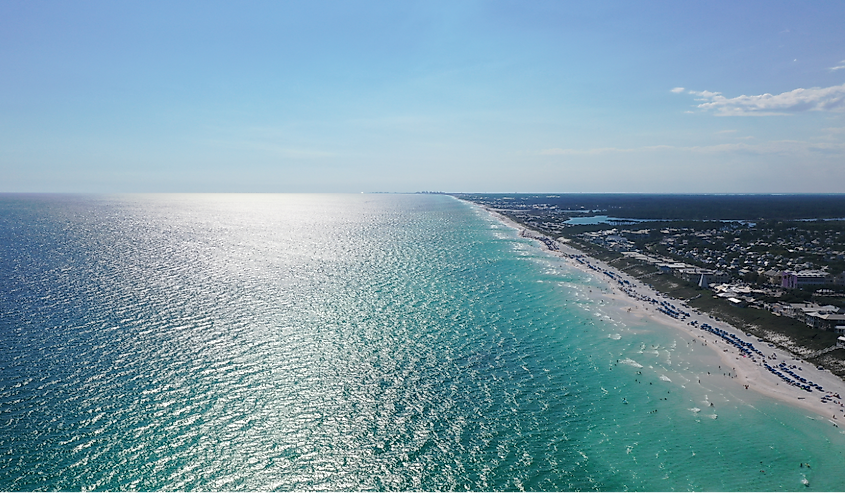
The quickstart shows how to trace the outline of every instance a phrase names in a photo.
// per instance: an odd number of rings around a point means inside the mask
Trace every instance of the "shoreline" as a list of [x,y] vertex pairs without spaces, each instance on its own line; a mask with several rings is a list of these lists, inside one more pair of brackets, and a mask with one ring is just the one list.
[[[845,422],[845,400],[838,396],[845,396],[845,381],[826,370],[821,370],[784,349],[775,347],[704,313],[687,306],[683,301],[666,296],[638,280],[575,248],[524,226],[486,207],[474,203],[506,226],[519,231],[520,236],[542,242],[547,252],[566,260],[567,265],[583,271],[606,285],[607,290],[602,289],[591,295],[613,301],[620,315],[636,317],[674,329],[708,346],[723,364],[736,373],[730,380],[741,390],[749,390],[786,404],[816,413],[836,427]],[[799,382],[799,377],[821,387],[823,392],[814,387],[811,392],[789,383],[790,381],[809,387],[809,383]],[[708,325],[712,330],[703,329]]]

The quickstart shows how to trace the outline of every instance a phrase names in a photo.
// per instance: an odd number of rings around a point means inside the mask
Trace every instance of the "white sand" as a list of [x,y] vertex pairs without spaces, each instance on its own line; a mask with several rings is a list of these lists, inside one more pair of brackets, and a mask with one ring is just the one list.
[[[732,369],[736,376],[729,383],[770,397],[814,412],[838,426],[839,421],[845,424],[845,400],[834,397],[828,402],[821,402],[823,395],[836,394],[845,397],[845,381],[826,370],[819,370],[811,364],[780,348],[772,347],[722,321],[718,321],[704,313],[696,311],[681,301],[666,297],[634,278],[565,244],[556,241],[559,251],[553,253],[568,260],[569,265],[580,269],[607,284],[608,290],[597,290],[591,294],[615,301],[613,305],[618,306],[620,318],[631,317],[650,320],[672,328],[696,339],[719,355],[724,366]],[[823,387],[824,393],[817,390],[809,392],[787,383],[763,367],[764,358],[755,357],[756,361],[743,355],[733,346],[716,335],[688,324],[693,319],[727,331],[750,343],[766,355],[765,361],[776,368],[781,362],[799,367],[793,370],[799,375]],[[630,284],[626,289],[636,297],[666,301],[691,315],[687,320],[679,320],[657,310],[655,305],[641,301],[621,290],[619,284],[600,271],[608,271],[612,273],[619,279],[627,280]],[[504,216],[488,209],[491,214],[507,225],[520,231],[523,236],[539,238],[547,236],[527,229]],[[599,270],[591,269],[588,265],[577,262],[576,257]]]

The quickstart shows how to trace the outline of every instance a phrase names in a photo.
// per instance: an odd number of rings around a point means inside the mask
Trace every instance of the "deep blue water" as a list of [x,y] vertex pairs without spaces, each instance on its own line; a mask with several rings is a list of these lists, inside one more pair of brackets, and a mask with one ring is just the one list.
[[588,293],[601,283],[547,255],[477,208],[442,195],[218,195],[34,196],[4,195],[0,205],[0,490],[627,490],[771,490],[820,489],[843,489],[845,440],[838,430],[797,410],[735,389],[726,378],[692,383],[718,359],[665,327],[624,322]]

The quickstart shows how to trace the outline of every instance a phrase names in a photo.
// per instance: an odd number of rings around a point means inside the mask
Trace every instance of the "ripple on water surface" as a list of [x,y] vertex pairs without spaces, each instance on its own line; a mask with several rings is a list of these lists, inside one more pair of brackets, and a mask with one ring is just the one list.
[[[813,487],[838,484],[832,468],[842,456],[842,438],[817,422],[793,419],[801,412],[732,394],[722,382],[691,383],[701,364],[690,346],[653,327],[624,325],[584,292],[592,281],[472,207],[445,196],[303,195],[158,195],[110,197],[0,197],[0,236],[2,368],[0,375],[0,489],[245,490],[300,489],[502,490],[507,489],[796,489],[805,476]],[[812,470],[793,471],[799,462],[815,462]]]

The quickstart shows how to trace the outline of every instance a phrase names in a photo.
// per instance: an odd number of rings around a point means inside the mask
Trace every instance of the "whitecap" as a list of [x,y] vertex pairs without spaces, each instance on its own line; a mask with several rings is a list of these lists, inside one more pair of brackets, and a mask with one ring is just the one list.
[[688,410],[693,412],[694,413],[698,413],[702,410],[699,408],[695,407],[693,408],[689,408]]
[[668,382],[671,382],[671,379],[664,375],[661,375],[660,378],[660,380]]
[[608,335],[608,337],[614,340],[620,340],[622,336],[620,334],[616,333],[614,334],[612,334]]
[[635,361],[629,358],[620,361],[621,363],[629,365],[638,368],[643,368],[643,365],[642,365]]

